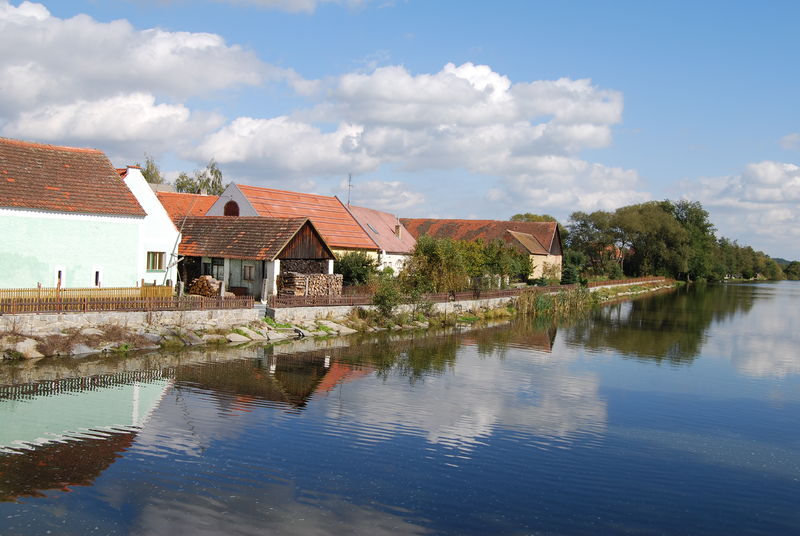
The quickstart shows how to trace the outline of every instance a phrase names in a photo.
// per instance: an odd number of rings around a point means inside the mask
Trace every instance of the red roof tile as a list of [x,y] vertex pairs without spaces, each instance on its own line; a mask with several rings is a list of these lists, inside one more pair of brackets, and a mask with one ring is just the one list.
[[[408,219],[404,218],[400,220],[413,236],[417,238],[422,235],[427,235],[439,238],[447,238],[472,241],[480,239],[487,241],[498,239],[510,242],[516,241],[532,254],[561,254],[560,241],[557,237],[558,227],[557,222],[529,222],[486,220],[434,219]],[[530,239],[521,235],[529,235]]]
[[0,206],[77,213],[135,216],[146,216],[145,212],[105,155],[100,150],[47,145],[4,138],[0,138]]
[[[415,246],[416,240],[405,228],[397,217],[388,213],[364,207],[351,206],[347,208],[362,227],[379,247],[387,253],[404,254],[410,254]],[[395,234],[395,225],[400,225],[400,237]]]
[[226,216],[187,217],[182,230],[182,239],[179,246],[179,254],[187,256],[202,256],[252,260],[274,260],[291,240],[309,220],[305,218],[226,217]]
[[205,216],[209,209],[217,200],[219,196],[187,193],[179,193],[158,191],[156,194],[159,200],[177,227],[180,227],[182,220],[188,216]]
[[377,250],[377,246],[356,221],[341,202],[335,197],[293,192],[243,185],[237,185],[260,216],[289,218],[304,217],[310,218],[329,246],[333,248]]

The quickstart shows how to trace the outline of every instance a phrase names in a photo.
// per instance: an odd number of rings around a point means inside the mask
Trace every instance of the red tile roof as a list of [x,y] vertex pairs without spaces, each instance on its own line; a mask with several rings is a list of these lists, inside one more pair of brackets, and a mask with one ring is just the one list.
[[417,238],[422,235],[427,235],[439,238],[447,238],[472,241],[480,239],[487,241],[498,239],[509,242],[516,241],[532,254],[561,254],[560,241],[557,236],[558,226],[556,222],[529,222],[486,220],[434,219],[408,219],[404,218],[400,220],[413,236]]
[[[362,227],[383,252],[398,254],[410,254],[414,248],[416,243],[415,239],[394,215],[365,207],[359,207],[350,205],[348,209]],[[395,225],[400,225],[400,237],[395,234]]]
[[145,212],[105,155],[100,150],[47,145],[4,138],[0,138],[0,206],[77,213],[135,216],[146,216]]
[[202,256],[252,260],[274,260],[292,239],[309,220],[305,218],[227,217],[223,216],[187,217],[182,230],[182,239],[179,246],[179,254],[187,256]]
[[333,248],[377,250],[377,246],[356,221],[341,202],[335,197],[293,192],[243,185],[236,185],[261,216],[289,218],[304,217],[310,218],[329,246]]
[[157,191],[156,194],[159,200],[177,227],[180,227],[182,220],[188,216],[205,216],[209,209],[217,200],[219,196],[187,193],[180,193]]

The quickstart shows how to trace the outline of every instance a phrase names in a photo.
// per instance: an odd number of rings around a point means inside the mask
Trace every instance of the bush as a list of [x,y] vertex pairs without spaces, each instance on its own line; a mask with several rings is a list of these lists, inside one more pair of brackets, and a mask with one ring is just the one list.
[[382,317],[387,318],[391,317],[394,310],[402,301],[402,295],[397,281],[391,277],[385,276],[380,278],[378,287],[373,297],[373,303]]
[[560,282],[561,285],[569,285],[573,284],[578,283],[578,272],[577,268],[573,265],[568,264],[564,266],[562,272],[562,276]]
[[364,252],[349,252],[337,257],[334,262],[334,273],[343,274],[343,284],[349,286],[367,284],[371,276],[375,274],[377,269],[377,260],[369,256]]

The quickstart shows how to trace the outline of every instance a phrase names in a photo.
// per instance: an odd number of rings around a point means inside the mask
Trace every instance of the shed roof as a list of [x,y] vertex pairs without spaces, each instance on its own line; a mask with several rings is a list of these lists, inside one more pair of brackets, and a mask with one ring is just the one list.
[[[380,249],[388,253],[401,254],[410,254],[414,249],[416,242],[415,238],[405,228],[397,217],[388,213],[364,207],[352,206],[347,208]],[[395,234],[395,226],[400,224],[400,235]]]
[[271,218],[259,217],[194,216],[186,218],[182,231],[182,239],[179,246],[179,254],[187,256],[202,256],[252,260],[274,260],[305,224],[312,225],[308,218]]
[[237,186],[260,216],[287,218],[310,218],[329,246],[335,248],[376,250],[377,246],[347,210],[338,198],[329,196],[294,192],[237,184]]
[[472,241],[480,239],[487,241],[498,239],[509,241],[513,238],[532,254],[545,254],[554,252],[557,248],[556,236],[558,232],[558,222],[537,222],[481,220],[441,219],[404,219],[400,220],[416,239],[423,234],[439,238],[447,238]]
[[0,206],[64,212],[144,217],[146,213],[104,153],[100,150],[49,145],[4,138],[0,138]]
[[220,196],[185,193],[177,193],[173,192],[157,191],[156,194],[159,200],[175,224],[179,227],[184,218],[188,216],[205,216],[210,208],[217,200]]

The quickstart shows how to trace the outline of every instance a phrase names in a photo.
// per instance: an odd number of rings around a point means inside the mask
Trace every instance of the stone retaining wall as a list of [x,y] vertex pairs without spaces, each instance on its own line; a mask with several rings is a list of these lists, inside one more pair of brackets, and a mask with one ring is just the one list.
[[243,309],[175,311],[137,312],[104,312],[82,313],[36,314],[0,315],[0,332],[14,332],[29,335],[42,335],[54,333],[61,333],[63,329],[92,327],[115,324],[135,330],[151,327],[176,327],[194,330],[215,329],[225,329],[251,322],[260,318],[259,310],[253,308]]

